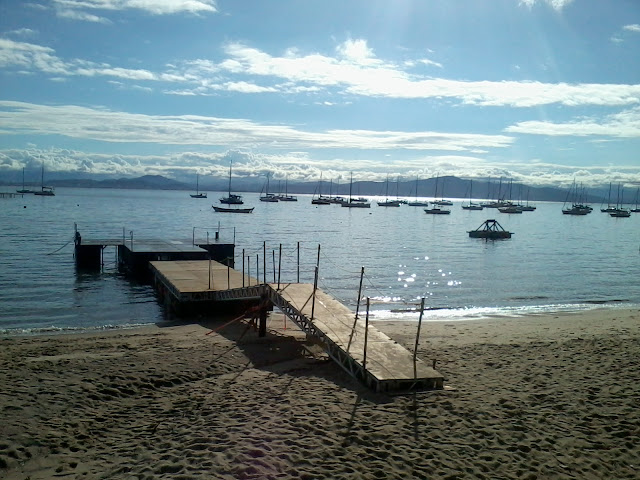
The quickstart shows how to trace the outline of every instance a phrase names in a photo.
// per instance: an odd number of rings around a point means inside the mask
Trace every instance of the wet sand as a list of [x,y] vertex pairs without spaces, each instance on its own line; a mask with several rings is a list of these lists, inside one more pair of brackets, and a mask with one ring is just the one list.
[[[404,479],[410,478],[477,479],[622,479],[640,478],[640,311],[604,309],[581,313],[468,321],[424,322],[418,355],[430,363],[434,359],[445,378],[446,390],[395,396],[370,393],[304,339],[290,321],[286,330],[281,314],[270,318],[268,337],[262,339],[243,323],[234,323],[211,334],[225,319],[84,334],[2,338],[0,347],[0,477],[8,479],[92,478],[251,479]],[[404,345],[413,350],[417,323],[380,321],[373,324]]]

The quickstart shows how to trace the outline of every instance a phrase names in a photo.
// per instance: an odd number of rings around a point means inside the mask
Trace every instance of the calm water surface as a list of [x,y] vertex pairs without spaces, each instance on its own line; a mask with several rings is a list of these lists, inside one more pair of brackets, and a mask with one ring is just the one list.
[[[366,268],[362,294],[371,298],[375,318],[418,319],[413,310],[425,296],[429,319],[481,318],[493,315],[515,315],[610,306],[634,306],[640,304],[640,213],[625,219],[615,219],[598,211],[583,217],[562,216],[560,203],[538,203],[536,211],[515,215],[502,214],[495,210],[465,211],[457,201],[448,216],[426,215],[421,207],[349,209],[334,205],[313,207],[310,196],[299,196],[299,202],[262,203],[256,194],[245,194],[246,205],[256,207],[252,215],[215,214],[211,207],[221,195],[210,191],[208,199],[191,199],[188,192],[91,189],[58,189],[54,198],[30,196],[0,200],[0,333],[38,332],[48,330],[114,327],[158,322],[166,317],[149,286],[132,283],[116,271],[114,248],[105,249],[105,270],[98,274],[75,273],[72,240],[75,222],[85,239],[111,237],[158,238],[191,242],[193,237],[202,242],[220,228],[221,241],[236,242],[236,266],[241,269],[243,249],[253,276],[258,262],[263,279],[263,241],[267,249],[267,281],[273,281],[274,250],[276,267],[282,244],[282,281],[296,281],[298,250],[300,254],[300,281],[311,282],[320,246],[319,286],[355,310],[361,266]],[[489,242],[469,238],[467,233],[491,217],[516,234],[510,240]]]

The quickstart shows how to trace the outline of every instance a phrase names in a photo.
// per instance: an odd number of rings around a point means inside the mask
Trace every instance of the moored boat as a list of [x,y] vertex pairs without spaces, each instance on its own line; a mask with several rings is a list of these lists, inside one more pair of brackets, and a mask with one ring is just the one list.
[[222,197],[219,199],[220,203],[230,205],[241,205],[244,203],[241,195],[233,194],[231,192],[231,188],[232,166],[232,160],[230,163],[229,172],[228,195],[227,197]]
[[251,213],[254,209],[254,207],[245,208],[239,207],[234,208],[232,207],[221,207],[213,205],[212,204],[212,208],[213,208],[215,212],[222,213]]

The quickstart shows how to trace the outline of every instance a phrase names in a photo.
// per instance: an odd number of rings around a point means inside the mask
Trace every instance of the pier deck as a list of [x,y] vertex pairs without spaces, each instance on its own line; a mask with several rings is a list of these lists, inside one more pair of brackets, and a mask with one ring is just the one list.
[[313,285],[293,283],[283,284],[259,284],[257,279],[245,275],[243,284],[243,274],[216,262],[200,261],[186,261],[164,262],[151,262],[157,285],[172,296],[175,302],[191,302],[254,299],[266,294],[271,302],[311,337],[317,339],[332,359],[353,376],[375,391],[389,391],[443,388],[443,376],[418,358],[414,363],[413,354],[370,324],[367,330],[363,311],[356,322],[354,312],[318,288],[313,302]]

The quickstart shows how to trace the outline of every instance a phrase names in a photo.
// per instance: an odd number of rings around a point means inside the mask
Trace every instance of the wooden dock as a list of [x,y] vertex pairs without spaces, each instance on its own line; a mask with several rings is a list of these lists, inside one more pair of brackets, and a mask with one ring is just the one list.
[[235,245],[219,241],[217,237],[213,243],[193,243],[196,241],[178,240],[163,240],[159,239],[123,237],[111,238],[83,238],[76,232],[75,247],[75,254],[76,266],[83,269],[99,269],[103,264],[103,249],[112,246],[117,248],[118,265],[131,274],[143,280],[151,280],[149,273],[149,262],[160,260],[166,261],[183,260],[207,260],[211,258],[222,263],[228,263],[233,266],[233,262]]
[[240,300],[258,300],[266,297],[309,336],[317,340],[333,360],[354,377],[375,391],[405,391],[443,388],[443,376],[420,359],[415,359],[413,354],[370,324],[365,328],[364,312],[357,320],[351,310],[320,289],[316,289],[310,284],[289,283],[285,284],[260,284],[258,280],[219,263],[206,261],[153,261],[150,265],[155,278],[156,286],[165,298],[169,297],[172,304]]

